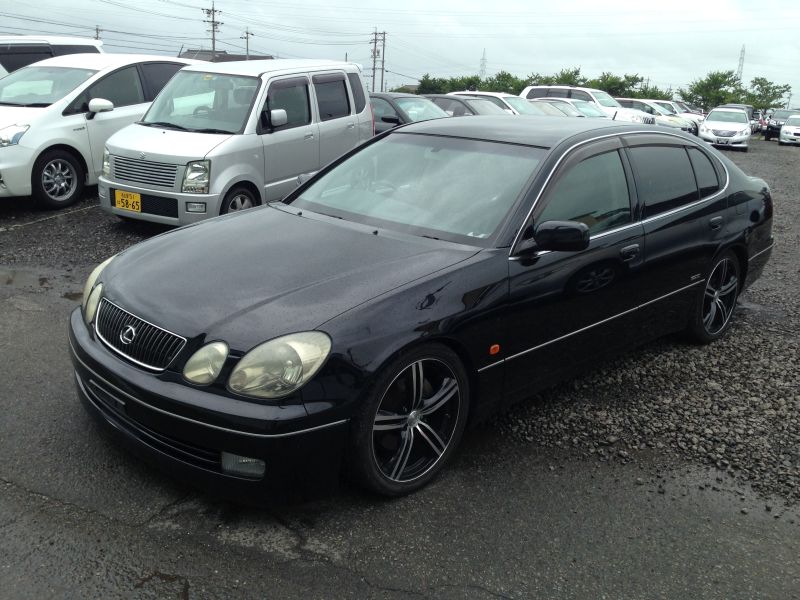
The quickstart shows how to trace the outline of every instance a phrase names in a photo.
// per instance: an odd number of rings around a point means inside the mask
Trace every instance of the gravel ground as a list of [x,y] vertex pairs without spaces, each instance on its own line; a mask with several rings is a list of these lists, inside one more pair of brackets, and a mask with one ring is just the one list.
[[772,188],[775,205],[773,230],[777,244],[762,277],[742,296],[729,335],[710,346],[692,346],[677,337],[671,337],[614,360],[580,378],[547,391],[498,418],[493,425],[520,442],[570,449],[601,461],[631,462],[651,447],[662,461],[682,460],[711,465],[752,486],[766,496],[776,494],[792,505],[800,500],[800,263],[800,234],[796,223],[800,223],[800,149],[756,140],[747,154],[729,152],[730,157],[747,173],[764,178]]
[[[730,153],[731,158],[748,173],[764,178],[773,190],[775,205],[774,232],[777,244],[761,279],[742,297],[729,336],[708,347],[691,346],[676,338],[661,341],[607,363],[584,376],[539,395],[495,420],[492,425],[514,442],[568,450],[602,462],[656,464],[660,461],[710,465],[748,483],[765,495],[778,494],[791,504],[800,501],[800,297],[800,234],[796,225],[800,220],[800,148],[780,147],[774,142],[753,141],[749,154]],[[0,202],[0,266],[65,271],[69,293],[79,292],[83,279],[93,265],[131,244],[166,230],[146,223],[126,223],[100,211],[90,189],[85,201],[63,212],[43,212],[31,209],[27,199]]]

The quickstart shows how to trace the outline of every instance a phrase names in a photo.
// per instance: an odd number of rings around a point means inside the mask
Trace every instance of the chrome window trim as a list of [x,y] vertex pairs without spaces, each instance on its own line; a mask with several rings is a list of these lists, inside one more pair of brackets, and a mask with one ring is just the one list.
[[[122,308],[103,296],[94,320],[94,330],[99,339],[110,349],[121,356],[135,364],[155,372],[163,372],[170,366],[185,347],[187,340],[186,338],[156,325]],[[107,340],[101,334],[98,327],[99,315],[102,302],[106,302],[121,311],[157,329],[182,340],[182,343],[172,359],[165,367],[161,368],[155,367],[141,362],[124,353],[116,348]]]
[[[231,429],[207,423],[186,417],[167,411],[151,405],[122,390],[105,379],[98,374],[86,364],[77,354],[71,340],[70,341],[70,348],[74,357],[84,368],[101,382],[120,394],[125,398],[130,400],[146,408],[162,414],[171,417],[197,425],[228,433],[262,439],[281,438],[304,434],[313,431],[346,423],[349,419],[344,419],[321,425],[291,432],[276,434],[261,434]],[[76,370],[75,373],[76,378],[81,385],[83,382]]]
[[[568,148],[559,158],[552,168],[533,202],[529,211],[523,220],[509,250],[509,260],[519,260],[513,254],[523,230],[523,226],[530,218],[532,214],[554,174],[564,160],[576,149],[584,145],[601,140],[618,136],[637,135],[660,135],[673,137],[685,142],[693,142],[682,136],[670,132],[637,130],[628,132],[607,134],[579,142]],[[712,156],[712,158],[722,165],[726,178],[725,185],[712,195],[698,200],[691,203],[654,216],[627,224],[625,227],[648,223],[660,218],[669,216],[687,208],[694,207],[711,200],[722,194],[728,189],[730,182],[730,174],[724,162]],[[589,239],[594,239],[621,229],[623,227],[598,233]],[[702,147],[698,144],[693,144],[697,149]]]
[[481,373],[491,368],[504,363],[552,344],[563,340],[638,310],[649,305],[686,290],[701,284],[705,282],[705,279],[701,279],[671,292],[604,319],[579,329],[550,340],[520,352],[501,360],[481,368],[476,372]]
[[748,262],[753,260],[762,254],[772,249],[774,245],[774,242],[767,247],[748,258]]

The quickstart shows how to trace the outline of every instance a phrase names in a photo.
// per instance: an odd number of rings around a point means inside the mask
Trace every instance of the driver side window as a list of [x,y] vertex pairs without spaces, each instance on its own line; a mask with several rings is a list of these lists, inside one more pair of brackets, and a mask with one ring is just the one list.
[[587,158],[579,163],[569,167],[567,172],[562,174],[547,194],[545,207],[538,217],[537,222],[554,221],[578,221],[587,225],[592,235],[632,222],[632,214],[628,187],[624,169],[618,152],[614,150]]

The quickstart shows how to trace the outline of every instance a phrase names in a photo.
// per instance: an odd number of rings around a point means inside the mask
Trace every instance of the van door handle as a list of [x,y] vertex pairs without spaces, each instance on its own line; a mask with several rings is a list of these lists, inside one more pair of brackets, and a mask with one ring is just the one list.
[[348,129],[353,129],[355,126],[355,124],[351,122],[347,126]]
[[717,216],[712,218],[709,220],[709,227],[713,230],[718,230],[722,227],[723,221],[723,217],[721,216]]
[[640,247],[638,244],[634,244],[622,248],[620,251],[621,260],[626,261],[630,261],[634,259],[639,255],[640,251]]
[[314,134],[312,133],[306,133],[304,137],[305,140],[309,140],[314,139]]

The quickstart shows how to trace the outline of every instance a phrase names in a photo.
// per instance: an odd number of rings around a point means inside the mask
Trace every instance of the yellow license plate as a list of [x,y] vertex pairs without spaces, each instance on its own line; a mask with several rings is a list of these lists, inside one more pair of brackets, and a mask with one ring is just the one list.
[[115,190],[115,208],[136,212],[141,212],[141,197],[139,193],[130,192],[119,190]]

